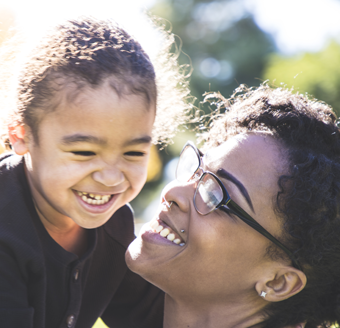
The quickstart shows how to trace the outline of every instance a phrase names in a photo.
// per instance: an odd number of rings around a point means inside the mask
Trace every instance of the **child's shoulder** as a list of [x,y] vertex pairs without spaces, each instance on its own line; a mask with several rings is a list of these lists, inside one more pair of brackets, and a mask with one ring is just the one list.
[[31,220],[27,220],[30,216],[27,199],[29,196],[25,182],[26,180],[24,170],[24,163],[22,157],[11,153],[0,155],[0,238],[3,232],[8,234],[10,230],[20,227],[21,230],[27,229],[27,225],[32,224]]
[[0,174],[2,175],[5,173],[10,173],[10,171],[16,170],[18,167],[23,166],[23,157],[15,154],[14,152],[6,152],[1,154],[0,155]]
[[22,156],[19,156],[13,153],[6,153],[0,155],[0,209],[2,205],[15,197],[14,193],[18,192],[18,188],[21,191],[23,187],[24,171],[24,161]]
[[9,252],[16,258],[21,258],[23,262],[28,261],[33,258],[38,258],[41,251],[41,247],[38,240],[35,226],[32,220],[31,215],[26,198],[27,196],[25,184],[25,180],[23,157],[9,153],[0,156],[0,253],[2,257],[5,252]]

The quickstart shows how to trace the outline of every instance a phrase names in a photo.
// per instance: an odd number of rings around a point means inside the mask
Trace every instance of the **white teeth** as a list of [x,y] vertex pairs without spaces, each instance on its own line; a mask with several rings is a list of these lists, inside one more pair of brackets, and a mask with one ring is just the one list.
[[[85,192],[83,192],[77,191],[77,193],[82,199],[85,202],[92,205],[102,205],[106,203],[110,200],[111,195],[96,195],[91,193],[89,194]],[[88,195],[89,197],[86,196]],[[89,198],[90,197],[92,198]]]
[[163,238],[164,237],[168,236],[170,234],[170,230],[167,228],[166,228],[164,229],[160,232],[160,234]]
[[171,234],[167,235],[167,239],[171,241],[173,241],[175,239],[175,235],[173,233],[169,233]]
[[164,228],[164,227],[160,225],[155,229],[157,233],[161,232]]
[[152,229],[156,230],[156,229],[159,225],[158,221],[154,221],[154,223],[153,221],[151,225],[150,225]]
[[161,225],[160,225],[158,221],[155,221],[151,223],[150,226],[155,232],[159,233],[162,237],[166,238],[174,243],[178,245],[183,246],[186,244],[180,240],[182,239],[176,238],[175,234],[170,232],[170,229],[166,228],[165,228]]

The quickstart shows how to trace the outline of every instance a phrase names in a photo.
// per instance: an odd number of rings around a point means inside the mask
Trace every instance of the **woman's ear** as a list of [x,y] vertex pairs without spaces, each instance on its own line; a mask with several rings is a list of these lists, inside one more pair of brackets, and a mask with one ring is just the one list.
[[306,275],[301,271],[297,269],[290,266],[285,266],[279,265],[275,271],[275,273],[270,276],[269,274],[267,278],[264,278],[257,282],[255,287],[257,292],[261,296],[266,300],[272,302],[276,302],[284,300],[289,298],[298,293],[305,287],[307,280]]
[[8,129],[8,133],[9,137],[12,147],[16,154],[20,155],[24,155],[28,152],[27,141],[27,134],[25,130],[25,127],[20,125],[13,127],[9,126]]

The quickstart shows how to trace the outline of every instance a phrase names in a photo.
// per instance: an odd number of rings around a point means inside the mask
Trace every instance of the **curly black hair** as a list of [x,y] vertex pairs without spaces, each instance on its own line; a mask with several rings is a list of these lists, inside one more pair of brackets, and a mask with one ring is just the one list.
[[145,96],[147,103],[156,103],[157,94],[154,68],[148,56],[141,47],[139,43],[127,34],[124,30],[108,21],[97,20],[89,18],[78,20],[68,21],[64,24],[58,26],[44,38],[33,51],[22,70],[18,82],[16,120],[27,125],[31,128],[34,137],[37,142],[37,126],[46,112],[54,110],[56,98],[52,101],[58,91],[65,87],[66,81],[71,81],[79,89],[89,85],[94,88],[102,83],[105,78],[113,76],[114,80],[109,82],[119,96],[125,93],[141,94]]
[[[150,106],[157,109],[153,132],[153,143],[165,145],[170,142],[180,126],[191,120],[190,113],[193,109],[189,88],[189,67],[178,64],[178,58],[181,54],[180,50],[172,51],[176,44],[175,36],[159,18],[149,16],[148,23],[157,37],[154,43],[155,47],[148,55],[142,48],[137,39],[130,35],[112,20],[102,20],[92,17],[79,17],[48,29],[41,35],[35,37],[17,28],[0,47],[0,130],[1,138],[8,145],[7,127],[26,124],[30,127],[36,140],[39,123],[46,113],[54,111],[58,104],[60,91],[72,84],[72,88],[76,93],[87,87],[94,89],[107,79],[118,95],[133,94],[141,95]],[[74,92],[68,94],[68,100],[72,100]]]
[[[208,98],[218,97],[217,106],[226,109],[225,114],[216,113],[211,120],[209,131],[203,134],[201,138],[205,143],[205,149],[219,145],[237,133],[264,132],[269,133],[283,145],[287,163],[287,174],[280,176],[278,183],[280,191],[277,195],[274,207],[283,224],[283,235],[282,239],[286,246],[292,250],[307,277],[306,287],[299,293],[289,299],[268,305],[266,309],[267,319],[263,324],[263,328],[278,328],[306,322],[306,328],[329,327],[340,320],[340,132],[335,114],[327,104],[283,88],[272,88],[265,84],[256,89],[248,89],[241,86],[231,99],[225,99],[219,94],[208,95]],[[267,252],[272,256],[279,256],[281,251],[273,247]]]

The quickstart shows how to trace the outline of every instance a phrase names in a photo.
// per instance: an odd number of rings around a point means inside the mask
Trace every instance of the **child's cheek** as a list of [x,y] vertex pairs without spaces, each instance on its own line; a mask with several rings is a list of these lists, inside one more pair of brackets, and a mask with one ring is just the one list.
[[133,175],[134,175],[133,180],[135,182],[131,182],[136,186],[133,187],[140,189],[144,186],[145,183],[147,178],[147,169],[148,171],[147,161],[144,161],[144,163],[142,163],[136,167],[135,168]]

